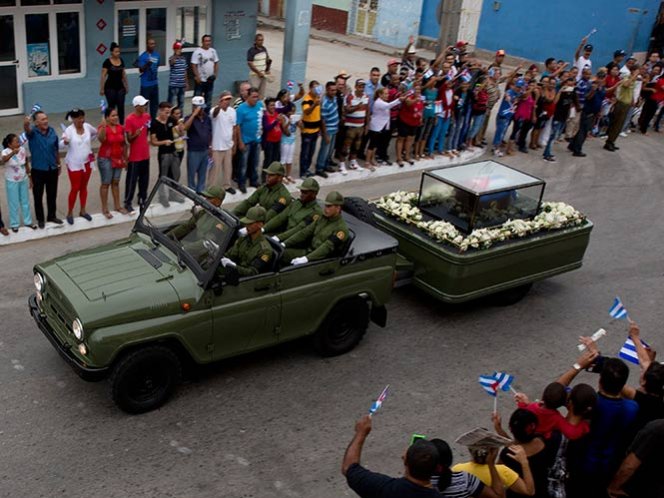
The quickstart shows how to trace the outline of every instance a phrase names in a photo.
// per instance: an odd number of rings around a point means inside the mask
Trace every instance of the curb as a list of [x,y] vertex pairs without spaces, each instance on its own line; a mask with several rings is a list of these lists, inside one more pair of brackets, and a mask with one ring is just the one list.
[[[20,227],[17,234],[10,232],[10,236],[1,236],[0,241],[0,247],[15,245],[25,242],[112,226],[136,221],[139,211],[126,215],[113,211],[113,218],[109,220],[102,213],[92,214],[92,221],[87,221],[79,217],[75,217],[73,225],[64,224],[59,225],[49,222],[43,230],[33,230],[28,227]],[[481,148],[470,151],[463,151],[459,157],[452,159],[438,157],[432,160],[419,160],[412,166],[408,165],[401,168],[394,164],[390,166],[380,166],[373,172],[364,168],[349,171],[347,176],[336,173],[327,178],[316,178],[322,189],[336,185],[342,185],[350,182],[367,180],[415,171],[420,171],[436,167],[461,164],[477,158],[484,154],[485,150]],[[169,208],[165,208],[157,203],[148,207],[148,215],[154,217],[174,214],[188,210],[187,208],[174,203]],[[245,194],[238,192],[233,195],[226,195],[224,207],[229,207],[249,197],[255,189],[251,189]],[[286,185],[290,192],[297,192],[299,183]]]

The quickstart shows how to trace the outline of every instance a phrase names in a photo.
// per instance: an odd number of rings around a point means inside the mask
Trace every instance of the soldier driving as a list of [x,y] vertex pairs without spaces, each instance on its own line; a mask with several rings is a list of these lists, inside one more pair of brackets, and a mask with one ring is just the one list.
[[243,237],[239,237],[230,249],[221,260],[221,265],[228,271],[235,271],[240,276],[251,276],[268,271],[273,257],[273,251],[269,243],[263,234],[262,230],[265,220],[266,210],[262,207],[256,206],[249,209],[245,216],[239,220],[247,230],[247,236]]
[[282,183],[285,172],[284,166],[278,162],[273,162],[266,170],[267,175],[265,184],[259,187],[252,193],[250,197],[238,204],[233,211],[235,215],[240,217],[245,215],[252,206],[260,205],[266,210],[266,217],[265,221],[269,221],[275,216],[283,211],[290,204],[292,199],[290,193]]
[[315,221],[322,216],[322,210],[316,199],[319,189],[319,184],[314,178],[306,178],[300,186],[300,198],[292,202],[287,208],[267,222],[264,227],[264,233],[273,235],[273,239],[277,241],[285,240],[307,226]]
[[[180,241],[186,237],[193,241],[206,238],[215,228],[219,229],[219,224],[223,228],[222,224],[212,216],[208,215],[202,221],[201,219],[207,212],[203,209],[194,212],[188,220],[169,231],[167,235],[175,239]],[[200,194],[216,207],[220,207],[225,197],[225,191],[217,186],[211,186]],[[195,237],[187,237],[193,232]]]
[[311,261],[321,260],[339,254],[348,237],[349,233],[346,223],[341,215],[344,199],[339,192],[333,191],[326,196],[323,216],[319,218],[283,241],[282,243],[286,249],[283,256],[283,261],[295,265],[305,264]]

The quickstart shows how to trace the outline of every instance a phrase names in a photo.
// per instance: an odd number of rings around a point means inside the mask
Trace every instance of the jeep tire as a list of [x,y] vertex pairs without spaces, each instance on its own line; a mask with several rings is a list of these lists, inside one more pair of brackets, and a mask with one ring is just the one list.
[[346,197],[344,200],[343,210],[363,222],[375,227],[376,225],[374,218],[372,209],[368,202],[364,199],[359,197]]
[[360,341],[368,328],[370,315],[368,302],[358,297],[345,300],[336,304],[317,331],[313,335],[313,347],[321,356],[328,357],[340,355],[352,350]]
[[110,379],[112,399],[120,409],[131,414],[143,413],[158,408],[166,402],[173,392],[181,377],[181,364],[180,360],[174,351],[166,346],[155,345],[145,347],[129,352],[115,364]]

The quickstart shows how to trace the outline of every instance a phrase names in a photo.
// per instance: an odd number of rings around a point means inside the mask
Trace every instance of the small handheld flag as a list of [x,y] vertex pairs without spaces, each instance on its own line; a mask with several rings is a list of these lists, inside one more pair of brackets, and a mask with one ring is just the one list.
[[107,107],[106,103],[104,99],[101,99],[100,104],[100,108],[102,115],[105,114]]
[[372,415],[382,406],[382,404],[386,397],[388,392],[389,385],[387,385],[383,390],[377,399],[372,405],[369,411],[369,414]]
[[60,123],[60,126],[63,133],[66,131],[67,127],[67,125],[63,123]]
[[493,376],[498,383],[498,387],[503,391],[507,392],[511,389],[511,385],[514,380],[514,376],[508,374],[503,372],[494,372]]
[[41,111],[42,108],[40,104],[39,103],[35,103],[32,107],[31,112],[33,115],[38,112]]
[[497,396],[497,392],[499,383],[494,376],[490,375],[481,375],[479,378],[479,382],[481,386],[490,396],[495,397]]
[[[639,363],[638,353],[637,352],[636,347],[632,339],[628,337],[626,341],[620,350],[619,357],[634,364],[638,365]],[[645,341],[641,341],[644,347],[649,347]]]
[[25,132],[24,132],[19,135],[19,145],[24,145],[28,140],[27,136]]
[[621,301],[619,297],[616,297],[612,306],[609,311],[610,316],[614,319],[628,319],[628,314],[626,309]]
[[597,29],[595,28],[593,28],[588,34],[586,37],[586,38],[590,38],[590,36],[591,36],[597,32]]
[[291,80],[288,80],[286,84],[287,89],[290,91],[295,87],[295,82]]

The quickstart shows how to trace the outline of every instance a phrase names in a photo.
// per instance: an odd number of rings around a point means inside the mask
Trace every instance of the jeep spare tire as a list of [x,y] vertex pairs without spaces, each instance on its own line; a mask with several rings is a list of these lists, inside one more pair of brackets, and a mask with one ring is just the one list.
[[363,222],[375,227],[376,225],[373,215],[372,209],[368,202],[364,199],[359,197],[346,197],[344,200],[343,210]]
[[313,340],[314,349],[321,355],[327,357],[341,355],[353,349],[360,341],[368,329],[370,315],[368,302],[358,297],[338,302],[325,319],[320,328],[314,333]]
[[143,413],[158,408],[166,402],[173,392],[181,376],[181,362],[173,350],[165,346],[149,346],[129,352],[116,363],[110,379],[112,398],[119,408],[128,413],[134,414]]

